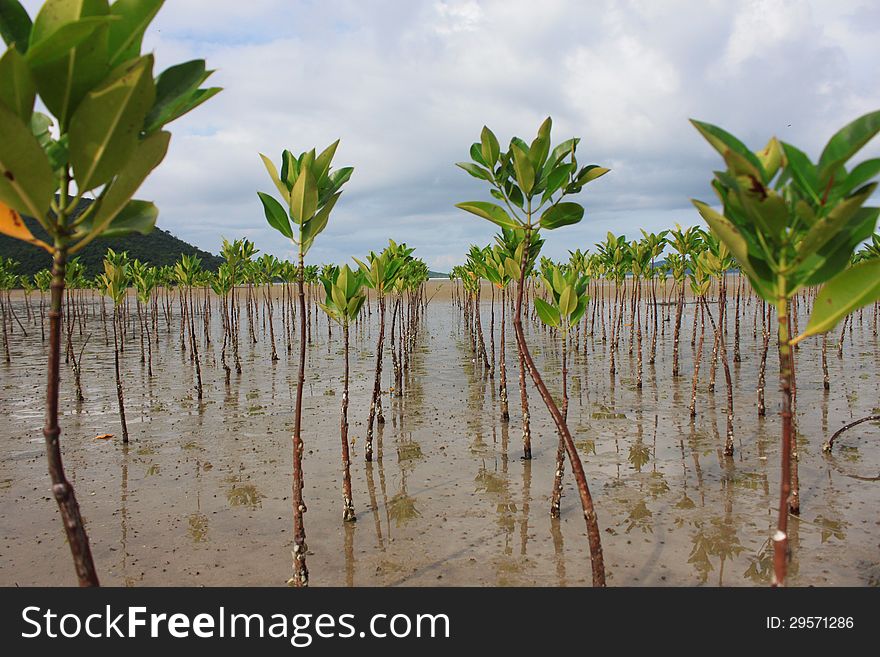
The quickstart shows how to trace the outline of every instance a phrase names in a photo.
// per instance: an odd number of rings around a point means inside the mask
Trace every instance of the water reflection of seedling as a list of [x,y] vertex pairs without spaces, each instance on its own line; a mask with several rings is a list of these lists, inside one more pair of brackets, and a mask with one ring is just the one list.
[[841,445],[839,448],[839,452],[842,457],[846,460],[852,462],[857,462],[861,459],[861,455],[858,447]]
[[154,463],[150,465],[145,474],[145,476],[152,476],[157,474],[160,472],[160,468],[158,464]]
[[332,388],[328,388],[324,390],[323,395],[326,396],[335,396],[336,394],[335,389],[334,391]]
[[630,511],[626,522],[628,523],[625,531],[628,535],[634,528],[638,528],[644,533],[653,533],[652,520],[653,514],[644,500],[639,500]]
[[733,484],[738,487],[750,490],[756,490],[763,487],[763,484],[765,476],[759,473],[743,472],[738,472],[732,479]]
[[137,450],[136,454],[140,456],[145,456],[154,454],[155,450],[153,448],[149,447],[142,447]]
[[629,450],[628,460],[637,471],[641,471],[641,468],[650,461],[650,448],[639,441],[637,443],[631,446]]
[[422,515],[415,507],[415,499],[404,492],[400,492],[391,498],[388,503],[388,509],[390,517],[394,520],[397,527],[399,528],[410,521]]
[[846,538],[845,530],[849,524],[844,521],[828,519],[823,516],[817,516],[815,520],[815,525],[820,528],[820,532],[821,542],[824,543],[831,539],[832,537],[842,541]]
[[699,575],[701,584],[708,580],[708,573],[714,570],[711,557],[719,557],[722,576],[725,561],[733,559],[746,549],[741,544],[736,533],[736,526],[730,521],[719,518],[712,518],[708,526],[702,521],[696,523],[697,530],[691,539],[693,545],[688,562],[693,564]]
[[679,501],[675,504],[675,508],[686,510],[695,508],[696,505],[694,501],[685,493]]
[[482,467],[474,480],[476,484],[475,492],[500,493],[504,492],[506,482],[504,478],[489,471]]
[[591,417],[594,419],[626,419],[626,413],[615,412],[613,409],[603,405],[597,405],[598,410],[591,413]]
[[261,501],[265,496],[257,490],[255,486],[251,484],[239,484],[233,486],[226,494],[228,502],[232,506],[244,506],[254,509],[262,506]]
[[575,445],[579,451],[586,453],[596,454],[595,440],[591,439],[583,439],[576,442]]
[[189,441],[182,445],[182,449],[187,450],[198,450],[200,451],[204,449],[195,441]]
[[665,478],[663,474],[657,471],[650,473],[648,483],[648,492],[654,499],[666,493],[670,490]]
[[188,518],[188,533],[193,542],[199,543],[207,540],[208,524],[208,519],[206,515],[199,513],[193,513]]

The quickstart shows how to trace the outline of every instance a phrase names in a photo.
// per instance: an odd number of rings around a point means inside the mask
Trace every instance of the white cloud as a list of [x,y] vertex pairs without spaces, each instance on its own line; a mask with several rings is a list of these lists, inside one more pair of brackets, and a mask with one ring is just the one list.
[[[489,198],[484,187],[455,167],[486,123],[506,142],[514,133],[530,139],[543,117],[554,117],[554,139],[582,136],[580,161],[611,165],[613,172],[590,186],[581,198],[588,211],[583,223],[547,238],[546,253],[557,258],[574,246],[588,247],[608,230],[638,235],[638,228],[697,222],[689,197],[712,198],[708,184],[718,159],[687,122],[691,116],[724,126],[758,149],[772,133],[816,155],[833,130],[860,114],[880,107],[880,87],[876,83],[876,33],[880,20],[875,3],[774,0],[732,3],[724,0],[615,1],[449,0],[417,3],[408,1],[168,0],[144,43],[156,55],[158,70],[185,59],[204,57],[217,72],[211,81],[226,91],[174,125],[171,152],[141,193],[161,207],[160,225],[208,250],[218,251],[221,237],[250,236],[261,250],[289,256],[289,247],[267,227],[256,192],[273,188],[256,154],[262,151],[277,161],[282,149],[302,150],[342,139],[336,163],[357,167],[326,232],[315,246],[310,259],[341,261],[384,245],[389,237],[409,243],[435,269],[461,261],[469,243],[491,242],[494,227],[453,209],[457,201]],[[39,1],[25,2],[32,12]]]

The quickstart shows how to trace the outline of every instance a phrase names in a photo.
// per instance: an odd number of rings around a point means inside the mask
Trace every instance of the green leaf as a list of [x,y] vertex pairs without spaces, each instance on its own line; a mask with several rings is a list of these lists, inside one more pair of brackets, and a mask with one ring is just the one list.
[[816,168],[809,159],[806,154],[790,144],[783,142],[782,147],[785,155],[786,163],[786,168],[795,182],[805,194],[809,196],[818,206],[822,203],[819,194],[819,177]]
[[560,295],[559,306],[560,314],[564,317],[568,317],[577,309],[578,299],[573,287],[569,285],[565,287]]
[[880,212],[880,208],[862,206],[851,221],[847,229],[841,231],[837,237],[804,262],[798,270],[798,275],[806,285],[818,285],[826,282],[842,271],[850,264],[852,255],[859,244],[872,236]]
[[536,296],[533,300],[538,315],[542,322],[547,325],[555,328],[559,326],[560,322],[560,312],[555,308],[539,297]]
[[158,208],[151,202],[136,200],[131,200],[113,220],[107,228],[103,230],[101,236],[106,238],[119,237],[136,232],[145,235],[153,230],[159,213]]
[[10,47],[0,59],[0,103],[4,104],[26,123],[30,120],[34,105],[36,93],[36,86],[24,57],[15,49]]
[[575,326],[577,323],[583,316],[586,311],[589,298],[585,295],[580,297],[579,297],[575,311],[570,315],[569,322],[569,326]]
[[[58,119],[62,134],[66,132],[73,114],[87,93],[104,80],[110,70],[107,54],[108,27],[110,20],[107,16],[91,16],[72,23],[65,24],[46,38],[30,46],[27,56],[39,93],[46,106]],[[38,34],[39,16],[32,37]]]
[[828,179],[835,170],[846,162],[880,131],[880,110],[859,117],[838,131],[829,141],[822,153],[819,160],[819,174],[823,181]]
[[835,185],[834,190],[840,189],[843,194],[847,194],[868,182],[880,173],[880,158],[874,158],[862,162],[852,169],[852,170],[839,185]]
[[336,203],[341,195],[341,191],[331,197],[328,201],[315,215],[312,219],[308,221],[303,229],[303,237],[304,251],[308,251],[313,241],[326,227],[329,221],[329,217]]
[[510,279],[513,280],[519,281],[521,274],[521,269],[519,263],[515,259],[507,257],[504,261],[504,268],[505,272]]
[[4,105],[0,103],[0,201],[22,214],[26,214],[44,222],[55,190],[55,180],[48,159],[29,126]]
[[534,187],[535,179],[535,169],[529,157],[528,152],[516,144],[512,144],[511,149],[513,153],[514,161],[514,168],[517,181],[521,190],[525,195],[529,195]]
[[492,167],[497,163],[500,152],[500,145],[494,133],[486,126],[484,126],[481,133],[481,154],[484,161],[487,166]]
[[338,139],[327,147],[315,160],[313,167],[313,173],[317,182],[320,185],[329,172],[332,161],[341,140]]
[[298,162],[291,152],[285,149],[282,153],[281,161],[282,165],[280,173],[280,178],[282,182],[284,182],[289,192],[292,188],[295,181],[299,173],[299,166]]
[[610,169],[596,165],[589,165],[582,168],[574,185],[581,187],[594,180],[608,173]]
[[32,28],[32,22],[27,12],[18,0],[0,0],[0,35],[8,46],[13,46],[22,54],[26,53]]
[[155,88],[152,77],[153,56],[149,55],[118,68],[107,81],[88,93],[71,119],[70,133],[70,157],[78,187],[82,191],[91,190],[109,181],[127,161],[137,146],[140,132],[146,115],[153,103],[155,96]]
[[508,228],[521,228],[520,223],[511,218],[504,209],[495,204],[486,202],[476,201],[456,204],[456,207],[488,220],[500,226]]
[[468,172],[472,176],[476,178],[492,182],[492,176],[490,172],[476,164],[463,162],[460,162],[455,165]]
[[737,138],[719,127],[703,122],[691,119],[691,123],[719,154],[723,157],[728,150],[733,151],[742,156],[753,166],[760,172],[764,172],[763,166],[757,156],[752,152]]
[[880,299],[880,259],[869,259],[853,266],[837,275],[822,288],[816,298],[806,330],[796,341],[806,337],[826,332],[834,328],[840,320],[859,309]]
[[72,248],[69,253],[76,253],[101,234],[125,207],[149,174],[165,157],[171,137],[170,133],[164,131],[155,133],[139,143],[132,156],[111,183],[104,194],[99,206],[91,216],[91,220],[80,226],[77,235],[85,237]]
[[316,182],[309,167],[303,166],[299,176],[298,176],[291,192],[290,205],[290,217],[298,224],[302,224],[310,219],[314,214],[318,204],[318,192]]
[[115,66],[127,60],[136,58],[140,53],[143,37],[146,30],[163,4],[164,0],[116,0],[110,8],[110,14],[120,18],[111,24],[109,32],[109,58],[111,66]]
[[538,136],[532,143],[529,150],[529,158],[535,170],[536,174],[540,171],[548,156],[550,143],[549,137],[542,136]]
[[179,103],[175,105],[172,114],[166,118],[162,124],[163,126],[175,121],[198,107],[222,91],[222,87],[213,87],[209,88],[197,89]]
[[277,168],[271,159],[261,153],[260,156],[266,169],[280,194],[287,204],[289,204],[290,193],[285,184],[281,180]]
[[572,153],[572,148],[576,149],[581,139],[577,138],[572,138],[561,143],[556,147],[554,148],[547,161],[551,168],[556,166],[559,162]]
[[170,122],[178,110],[182,108],[199,86],[212,73],[206,70],[205,60],[193,60],[173,66],[162,72],[156,80],[156,94],[155,101],[145,119],[145,131],[151,132]]
[[[708,225],[713,233],[721,242],[725,244],[732,255],[747,274],[753,279],[759,278],[756,272],[752,267],[749,258],[749,251],[747,242],[739,230],[733,223],[706,204],[700,201],[692,199],[692,202]],[[773,281],[763,281],[768,285],[772,285]]]
[[584,208],[580,205],[576,203],[567,202],[565,203],[559,203],[547,209],[542,215],[540,219],[540,227],[550,230],[580,222],[584,215]]
[[804,261],[806,257],[816,252],[836,237],[843,230],[847,229],[853,219],[857,219],[859,210],[874,192],[878,185],[877,182],[867,185],[851,196],[835,206],[828,215],[815,222],[797,247],[798,255],[794,265]]
[[549,172],[546,181],[546,188],[542,197],[542,203],[550,199],[554,193],[556,193],[565,182],[567,182],[575,166],[569,163],[557,166]]
[[263,205],[265,215],[269,224],[289,239],[293,239],[293,233],[287,213],[282,205],[273,197],[262,192],[257,193]]

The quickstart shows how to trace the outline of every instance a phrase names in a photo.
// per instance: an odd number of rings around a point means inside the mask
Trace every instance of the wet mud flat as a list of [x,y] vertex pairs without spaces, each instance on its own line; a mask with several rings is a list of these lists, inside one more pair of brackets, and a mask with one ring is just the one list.
[[[385,423],[378,428],[375,462],[363,462],[364,437],[375,354],[376,312],[352,333],[351,436],[354,440],[352,470],[356,523],[342,522],[339,410],[341,399],[342,345],[338,329],[329,338],[325,317],[316,315],[309,349],[304,418],[306,527],[312,585],[590,585],[589,555],[579,501],[567,468],[561,520],[550,519],[549,510],[557,437],[550,418],[530,384],[533,460],[523,462],[515,343],[508,329],[510,423],[500,422],[497,385],[474,363],[464,323],[445,282],[431,299],[403,391],[393,390],[390,354],[383,375]],[[137,335],[129,333],[122,362],[131,444],[120,444],[111,347],[106,347],[98,313],[85,326],[91,337],[83,361],[84,403],[76,404],[71,369],[62,365],[62,441],[66,468],[78,494],[102,583],[112,585],[284,585],[291,574],[291,437],[296,358],[278,337],[279,362],[272,364],[268,341],[258,321],[256,343],[242,323],[241,352],[243,372],[226,386],[220,360],[220,319],[214,318],[212,345],[202,348],[203,401],[195,400],[193,367],[180,350],[177,323],[153,345],[153,378],[141,364]],[[594,335],[569,362],[569,420],[596,503],[610,585],[766,585],[772,571],[771,536],[778,499],[779,437],[777,362],[772,346],[767,369],[767,417],[757,418],[755,392],[762,334],[752,335],[753,301],[743,309],[742,362],[733,364],[735,455],[723,456],[726,394],[720,367],[714,395],[705,390],[712,339],[707,338],[695,422],[689,416],[693,351],[690,333],[695,305],[686,306],[681,345],[681,377],[671,378],[672,324],[658,338],[656,365],[645,364],[643,389],[635,386],[636,356],[622,339],[614,382],[608,374],[608,346]],[[880,425],[867,422],[843,435],[829,456],[820,445],[840,426],[880,410],[880,345],[866,313],[846,334],[842,360],[829,345],[830,392],[823,391],[819,339],[807,340],[797,352],[797,426],[800,448],[801,517],[789,521],[793,549],[790,585],[880,585],[880,481]],[[73,585],[75,580],[46,469],[41,432],[45,353],[38,326],[25,324],[30,336],[10,336],[11,365],[0,363],[0,578],[2,585]],[[561,353],[557,338],[527,321],[527,340],[554,395],[560,391]],[[489,328],[489,299],[483,296],[483,330]],[[24,317],[23,300],[13,297],[19,316]]]

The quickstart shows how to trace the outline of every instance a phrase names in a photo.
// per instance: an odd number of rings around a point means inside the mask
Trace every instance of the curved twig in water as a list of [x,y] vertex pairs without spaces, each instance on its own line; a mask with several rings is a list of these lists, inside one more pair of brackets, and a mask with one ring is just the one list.
[[823,444],[822,448],[823,452],[830,453],[833,447],[833,444],[837,437],[847,430],[864,422],[873,421],[880,421],[880,415],[871,415],[852,422],[846,425],[833,434],[827,443]]

